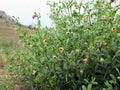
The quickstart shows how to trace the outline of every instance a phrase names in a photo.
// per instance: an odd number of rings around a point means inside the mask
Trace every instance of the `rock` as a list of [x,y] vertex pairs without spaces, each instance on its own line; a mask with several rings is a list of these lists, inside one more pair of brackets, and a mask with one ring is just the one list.
[[32,29],[34,27],[31,25],[26,26],[30,29]]
[[16,22],[13,18],[8,15],[3,11],[0,10],[0,23],[5,23],[12,24],[16,24]]

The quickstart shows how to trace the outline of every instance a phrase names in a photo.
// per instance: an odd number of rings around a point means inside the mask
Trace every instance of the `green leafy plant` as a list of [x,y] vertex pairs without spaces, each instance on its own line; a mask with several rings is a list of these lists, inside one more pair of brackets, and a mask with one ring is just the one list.
[[73,90],[101,90],[106,89],[104,90],[110,89],[116,90],[120,89],[119,83],[120,81],[116,78],[119,76],[120,64],[120,38],[119,40],[120,34],[120,15],[116,13],[119,9],[119,6],[112,6],[112,3],[105,1],[96,0],[92,0],[88,2],[78,2],[75,0],[66,0],[59,2],[48,2],[51,8],[51,14],[50,16],[53,21],[54,25],[50,28],[46,27],[47,28],[42,28],[40,24],[39,16],[35,16],[38,20],[38,28],[31,35],[31,31],[24,31],[18,30],[20,36],[21,42],[23,45],[23,50],[20,50],[20,53],[13,53],[13,56],[7,56],[10,58],[9,63],[9,69],[11,73],[17,75],[15,80],[19,80],[25,84],[29,89],[34,90]]
[[87,86],[83,85],[82,86],[82,90],[92,90],[92,86],[95,85],[99,84],[96,82],[95,83],[95,78],[92,78],[91,82],[89,82],[86,78],[85,80],[88,85]]

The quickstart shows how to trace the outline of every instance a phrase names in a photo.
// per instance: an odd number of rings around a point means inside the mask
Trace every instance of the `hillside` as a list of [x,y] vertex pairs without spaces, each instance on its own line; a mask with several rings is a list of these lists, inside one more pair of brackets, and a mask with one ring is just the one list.
[[[16,29],[17,24],[15,20],[10,16],[5,13],[5,12],[0,10],[0,42],[2,40],[3,41],[7,41],[5,40],[10,41],[10,40],[14,41],[18,40],[18,35],[17,37],[15,30],[16,32],[15,28]],[[23,26],[23,30],[29,29],[29,27],[21,24]]]
[[9,40],[14,40],[14,41],[18,40],[18,38],[15,31],[15,25],[7,24],[4,23],[0,23],[0,40],[4,41]]
[[[13,90],[13,88],[16,88],[16,90],[26,90],[23,88],[26,88],[22,85],[16,85],[18,84],[13,85],[13,83],[9,83],[10,81],[10,76],[8,71],[6,67],[5,66],[7,62],[7,59],[3,52],[3,47],[7,53],[9,51],[12,49],[16,48],[16,46],[15,48],[16,43],[13,43],[14,42],[17,42],[19,39],[17,34],[16,33],[16,25],[17,27],[16,23],[10,16],[6,15],[6,13],[0,10],[0,90],[7,90],[7,88],[11,90]],[[12,43],[10,43],[11,40],[12,42]],[[14,46],[13,44],[14,44],[15,44]]]
[[16,24],[16,22],[11,16],[7,15],[4,11],[0,10],[0,22],[3,23],[7,24],[5,23],[10,24]]
[[9,40],[14,40],[14,41],[18,39],[18,38],[15,32],[15,27],[16,23],[13,18],[5,13],[4,11],[0,10],[0,40],[4,41]]

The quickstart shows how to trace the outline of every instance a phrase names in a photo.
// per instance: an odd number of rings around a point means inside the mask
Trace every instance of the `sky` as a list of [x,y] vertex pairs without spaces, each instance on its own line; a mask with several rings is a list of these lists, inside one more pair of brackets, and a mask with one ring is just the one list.
[[[50,9],[51,8],[47,5],[47,1],[49,0],[0,0],[0,10],[4,11],[8,14],[7,15],[18,17],[20,17],[20,22],[25,25],[29,25],[37,23],[36,22],[36,20],[33,20],[32,17],[35,11],[38,12],[40,12],[41,16],[41,22],[42,26],[50,26],[52,21],[51,21],[49,17]],[[50,0],[53,1],[57,1],[55,0]]]
[[[35,24],[36,22],[36,20],[33,20],[32,17],[35,11],[38,12],[42,13],[41,14],[41,22],[42,26],[51,26],[52,21],[50,20],[49,16],[50,12],[50,8],[47,4],[47,2],[48,0],[0,0],[0,10],[2,10],[6,12],[7,14],[8,15],[18,17],[20,17],[20,20],[19,20],[22,24],[27,25]],[[49,0],[51,1],[60,1],[58,0]],[[89,0],[85,0],[87,1]]]

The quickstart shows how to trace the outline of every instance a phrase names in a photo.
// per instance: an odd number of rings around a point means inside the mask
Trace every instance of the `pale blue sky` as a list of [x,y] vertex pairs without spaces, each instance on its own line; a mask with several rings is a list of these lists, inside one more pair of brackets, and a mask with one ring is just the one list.
[[[41,20],[42,26],[50,25],[51,24],[51,20],[50,20],[48,15],[46,15],[50,13],[49,5],[48,7],[46,4],[48,0],[0,0],[0,10],[1,10],[5,11],[8,15],[18,17],[20,17],[20,22],[26,25],[35,23],[36,21],[32,19],[32,14],[33,16],[34,11],[40,12],[41,14]],[[57,0],[50,0],[53,1],[59,1]]]

